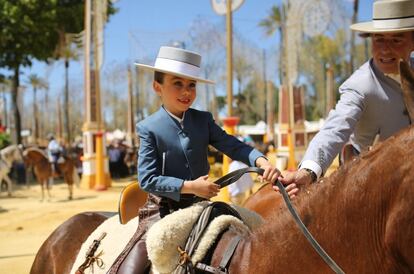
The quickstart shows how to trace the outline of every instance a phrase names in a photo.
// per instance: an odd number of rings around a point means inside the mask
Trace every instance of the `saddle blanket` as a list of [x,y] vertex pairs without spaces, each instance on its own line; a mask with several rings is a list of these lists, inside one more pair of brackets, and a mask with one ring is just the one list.
[[[153,264],[153,273],[171,273],[177,266],[179,255],[177,250],[177,246],[184,247],[187,239],[194,224],[197,220],[207,202],[201,202],[191,207],[179,210],[169,215],[157,222],[149,229],[147,236],[147,243],[148,255]],[[94,255],[96,256],[102,252],[99,257],[103,263],[102,267],[98,267],[95,263],[93,267],[85,268],[85,274],[102,274],[107,273],[117,258],[134,234],[138,226],[138,217],[133,218],[125,225],[120,224],[118,214],[106,220],[91,233],[87,239],[82,245],[70,273],[74,274],[78,268],[85,260],[87,251],[93,243],[93,241],[99,239],[103,232],[107,234],[100,244]],[[192,258],[193,262],[200,261],[214,242],[216,238],[221,232],[229,227],[240,233],[245,234],[257,227],[263,222],[262,218],[257,213],[241,207],[233,206],[238,212],[243,219],[244,223],[235,217],[228,215],[224,215],[217,217],[211,222],[201,240],[198,248]]]
[[[195,223],[205,207],[209,202],[205,201],[196,204],[191,207],[179,210],[165,217],[154,224],[148,231],[146,240],[148,255],[152,263],[152,270],[157,273],[171,273],[177,268],[179,259],[179,253],[176,247],[184,248],[188,237]],[[231,205],[240,215],[243,221],[231,215],[222,215],[213,219],[206,229],[198,247],[191,258],[193,265],[202,260],[221,232],[228,228],[233,230],[243,235],[247,235],[252,230],[259,226],[263,221],[260,215],[245,208]]]
[[85,260],[87,251],[95,239],[96,240],[101,236],[104,231],[108,234],[104,237],[95,253],[96,257],[102,250],[102,254],[99,258],[103,261],[103,265],[100,269],[95,263],[93,269],[90,267],[85,270],[85,274],[103,274],[107,272],[115,261],[118,256],[123,250],[134,234],[138,226],[138,217],[133,218],[125,225],[120,224],[118,215],[111,217],[106,220],[92,232],[84,243],[83,243],[70,273],[74,274],[78,268]]

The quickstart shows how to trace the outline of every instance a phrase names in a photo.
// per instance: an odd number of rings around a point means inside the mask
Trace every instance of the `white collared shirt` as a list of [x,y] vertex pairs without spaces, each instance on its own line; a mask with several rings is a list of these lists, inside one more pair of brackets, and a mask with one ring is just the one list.
[[184,129],[184,124],[183,124],[185,116],[185,112],[184,111],[183,116],[184,117],[180,118],[173,114],[164,107],[165,111],[173,118],[178,121],[182,129],[183,127]]

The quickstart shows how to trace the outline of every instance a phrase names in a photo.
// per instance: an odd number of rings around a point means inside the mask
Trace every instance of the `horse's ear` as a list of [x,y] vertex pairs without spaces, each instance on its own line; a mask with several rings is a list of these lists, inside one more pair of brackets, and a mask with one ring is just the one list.
[[413,124],[414,121],[414,74],[410,67],[409,67],[408,63],[403,60],[400,60],[399,69],[400,67],[401,84],[404,100],[410,119]]

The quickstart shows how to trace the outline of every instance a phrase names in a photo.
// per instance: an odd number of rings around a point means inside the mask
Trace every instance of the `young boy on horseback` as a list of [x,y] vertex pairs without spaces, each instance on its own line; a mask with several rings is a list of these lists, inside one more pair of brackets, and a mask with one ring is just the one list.
[[59,174],[58,161],[60,156],[62,155],[63,149],[59,143],[51,133],[48,137],[49,141],[47,148],[47,152],[49,160],[51,164],[52,170],[52,181],[53,183],[53,178],[55,174]]
[[[140,225],[146,217],[155,213],[162,217],[176,210],[192,205],[198,197],[209,199],[217,195],[220,187],[208,179],[209,165],[207,158],[208,144],[213,146],[231,158],[245,163],[250,166],[256,166],[264,169],[263,178],[274,183],[281,172],[270,164],[261,152],[243,143],[233,136],[229,135],[216,124],[211,113],[190,108],[196,97],[197,82],[202,82],[211,84],[214,82],[199,77],[201,58],[199,54],[178,48],[166,47],[161,47],[154,66],[140,64],[136,66],[154,71],[153,89],[161,99],[162,105],[158,111],[137,124],[137,130],[140,140],[138,162],[138,178],[141,188],[150,193],[148,202],[140,212]],[[148,262],[146,256],[140,256],[137,269],[144,269]],[[141,253],[146,255],[145,244],[141,244]]]

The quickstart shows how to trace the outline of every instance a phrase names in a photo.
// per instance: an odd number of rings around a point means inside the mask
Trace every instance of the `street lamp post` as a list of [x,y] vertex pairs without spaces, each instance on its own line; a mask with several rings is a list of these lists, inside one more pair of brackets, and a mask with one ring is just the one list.
[[[226,5],[223,5],[223,1],[212,0],[212,4],[213,8],[217,14],[222,15],[226,14],[226,20],[227,34],[226,32],[227,42],[226,52],[227,58],[227,117],[223,119],[224,127],[225,131],[229,134],[235,135],[235,127],[240,119],[232,116],[233,112],[232,104],[233,100],[233,62],[232,39],[232,12],[239,8],[242,4],[244,0],[228,0],[224,1]],[[229,159],[227,156],[223,156],[223,160],[222,173],[227,175],[229,168]],[[230,201],[229,196],[227,188],[223,188],[221,195],[225,201]]]
[[[100,58],[101,45],[98,41],[98,32],[102,31],[103,23],[101,1],[97,0],[85,0],[85,16],[84,67],[85,110],[85,121],[82,128],[83,136],[84,154],[82,160],[83,171],[81,185],[84,188],[88,189],[105,190],[111,183],[105,147],[106,147],[103,132],[104,130],[101,115],[100,90],[99,72],[102,62]],[[91,40],[93,43],[93,62],[91,62],[90,53],[91,55]],[[93,8],[93,19],[90,13]],[[91,31],[93,35],[92,39]]]
[[228,0],[226,2],[226,14],[227,36],[227,113],[228,117],[231,117],[233,113],[232,105],[233,97],[233,63],[232,56],[233,58],[232,43],[232,13],[231,6],[232,2]]

